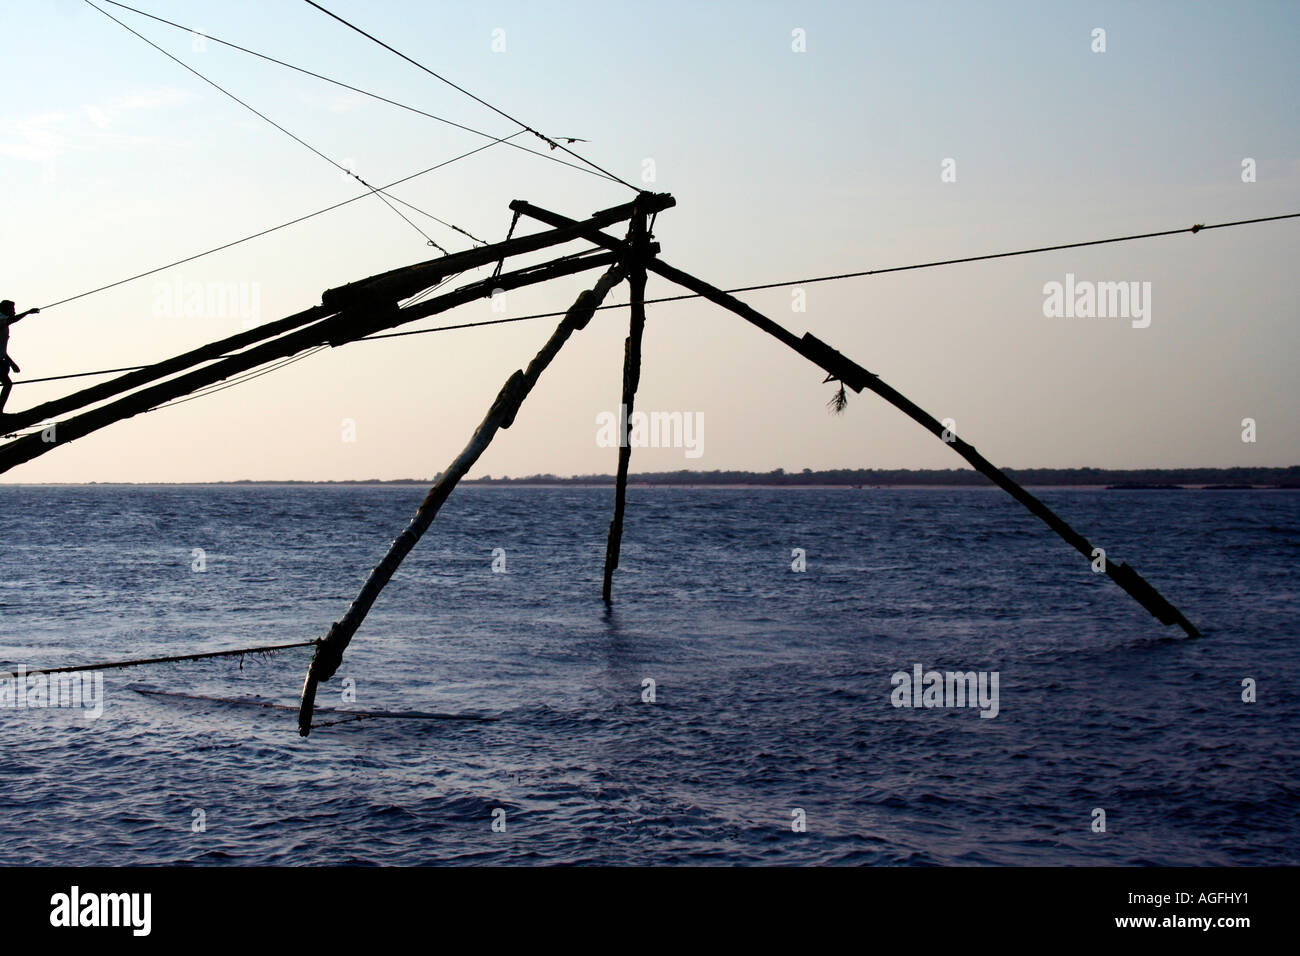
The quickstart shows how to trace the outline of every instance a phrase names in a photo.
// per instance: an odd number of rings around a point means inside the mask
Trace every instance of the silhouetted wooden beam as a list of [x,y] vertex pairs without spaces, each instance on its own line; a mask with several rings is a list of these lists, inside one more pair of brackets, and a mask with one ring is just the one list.
[[636,210],[651,214],[673,207],[676,200],[670,195],[645,192],[631,202],[599,211],[583,222],[567,220],[566,225],[553,230],[479,247],[377,275],[326,291],[321,298],[324,306],[340,309],[356,301],[378,295],[397,301],[435,284],[444,278],[477,267],[494,263],[503,258],[527,253],[582,238],[586,229],[600,229],[631,218]]
[[22,429],[98,402],[210,360],[216,359],[256,343],[303,326],[329,315],[331,311],[320,305],[293,315],[200,347],[146,367],[50,401],[5,416],[4,426],[8,432]]
[[623,266],[617,262],[605,272],[592,288],[580,294],[550,338],[526,369],[514,372],[499,393],[487,414],[461,453],[440,475],[407,527],[392,543],[386,555],[373,570],[343,619],[335,623],[317,647],[305,678],[301,698],[299,720],[299,734],[306,737],[310,732],[318,681],[329,681],[340,665],[344,651],[378,596],[405,557],[426,531],[460,479],[468,472],[488,446],[499,429],[510,427],[522,402],[572,333],[585,327],[609,290],[623,279]]
[[643,193],[635,201],[596,212],[588,220],[561,228],[488,245],[393,270],[323,292],[322,305],[200,347],[149,366],[4,417],[4,428],[11,433],[102,401],[208,361],[223,358],[246,347],[299,328],[357,304],[385,300],[395,303],[462,271],[579,239],[581,228],[602,228],[630,218],[636,208],[653,213],[676,205],[672,195]]
[[[1093,546],[1043,503],[977,452],[970,444],[950,433],[951,441],[945,440],[946,429],[939,421],[880,379],[809,333],[800,338],[733,296],[656,258],[646,264],[650,270],[741,316],[822,368],[829,374],[857,392],[866,387],[903,412],[941,439],[978,471],[1012,496],[1091,562],[1097,558]],[[1130,565],[1105,561],[1105,574],[1164,625],[1178,624],[1189,636],[1198,637],[1199,631]],[[511,209],[558,228],[574,225],[572,220],[520,201],[511,202]],[[584,227],[579,231],[589,240],[612,250],[624,251],[627,243],[598,231]]]
[[609,252],[593,256],[567,259],[535,266],[472,283],[400,311],[392,301],[359,302],[350,309],[227,358],[132,393],[110,403],[57,423],[48,441],[45,432],[31,434],[0,445],[0,473],[118,421],[129,418],[231,376],[323,344],[340,345],[492,295],[495,289],[509,290],[608,265],[618,257]]
[[[947,429],[936,419],[894,388],[810,334],[805,332],[800,352],[859,393],[864,387],[880,396],[941,439],[978,471],[1012,496],[1091,562],[1097,559],[1099,553],[1088,540],[1077,532],[1042,502],[986,459],[971,445]],[[1104,564],[1104,573],[1164,625],[1178,624],[1190,637],[1199,637],[1199,632],[1185,616],[1129,565],[1106,560]]]
[[[1092,545],[1042,502],[981,455],[974,447],[945,428],[940,421],[880,379],[809,333],[790,346],[856,392],[865,388],[877,394],[942,440],[977,470],[1012,496],[1091,562],[1098,556]],[[1199,636],[1197,629],[1135,570],[1126,564],[1105,561],[1105,573],[1109,577],[1163,624],[1178,624],[1191,637]],[[718,289],[679,270],[668,267],[657,272],[748,319],[753,309]]]
[[609,527],[603,577],[602,596],[606,604],[612,603],[612,576],[619,563],[626,502],[626,491],[631,449],[628,433],[640,376],[642,340],[645,322],[644,292],[646,283],[645,256],[648,239],[645,213],[640,211],[632,218],[628,241],[632,254],[629,260],[628,277],[631,313],[629,334],[625,341],[625,350],[620,414],[620,434],[614,513]]

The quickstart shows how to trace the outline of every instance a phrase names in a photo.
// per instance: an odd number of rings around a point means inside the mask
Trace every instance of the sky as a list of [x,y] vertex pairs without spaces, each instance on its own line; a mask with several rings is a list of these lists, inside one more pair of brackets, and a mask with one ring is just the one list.
[[[323,0],[325,6],[487,102],[548,135],[582,137],[572,148],[630,183],[676,197],[654,228],[663,259],[724,289],[1300,211],[1300,4],[1292,3],[446,2]],[[216,36],[501,138],[520,127],[300,1],[138,0],[143,8],[201,33],[173,29],[98,0],[2,1],[5,88],[0,98],[0,294],[23,309],[52,304],[365,193],[357,181],[103,15],[103,9],[372,185],[390,183],[490,141],[214,43]],[[1300,219],[750,293],[742,298],[798,335],[810,331],[919,403],[1003,468],[1281,466],[1300,463],[1300,307],[1293,287]],[[543,319],[336,347],[212,395],[116,424],[7,472],[2,482],[332,480],[432,477],[458,455],[508,376],[529,362],[557,322]],[[270,235],[46,310],[14,326],[9,351],[23,369],[6,410],[15,411],[103,378],[21,384],[21,379],[146,364],[318,304],[322,290],[439,255],[419,232],[372,196]],[[868,392],[832,416],[822,371],[730,312],[695,299],[649,306],[638,410],[682,413],[703,424],[696,448],[635,448],[632,471],[967,467],[947,446]],[[471,475],[612,474],[618,452],[599,442],[598,416],[618,409],[627,309],[605,310],[571,340]],[[516,197],[578,219],[634,197],[626,186],[499,144],[392,189],[393,195],[488,242],[505,238]],[[415,329],[565,309],[595,272],[483,302],[412,324]],[[1137,283],[1130,316],[1045,315],[1051,283]],[[452,252],[472,245],[464,235],[406,208],[419,229]],[[649,297],[682,291],[652,275]],[[527,133],[515,141],[561,156]]]

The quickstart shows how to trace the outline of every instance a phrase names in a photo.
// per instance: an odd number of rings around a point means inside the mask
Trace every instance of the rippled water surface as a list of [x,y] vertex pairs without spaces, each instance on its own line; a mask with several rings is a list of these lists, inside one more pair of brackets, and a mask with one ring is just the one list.
[[[598,600],[612,489],[460,489],[377,603],[318,702],[324,708],[490,715],[492,722],[381,718],[358,720],[323,711],[310,738],[298,737],[294,707],[310,651],[105,671],[101,718],[73,710],[0,707],[0,863],[428,864],[433,863],[1300,864],[1299,492],[1042,490],[1042,497],[1114,559],[1131,562],[1203,629],[1196,642],[1162,626],[1005,495],[994,490],[632,489],[614,610]],[[416,486],[0,487],[0,658],[4,671],[288,642],[319,636],[339,617],[425,493]],[[999,712],[892,707],[891,674],[924,668],[999,672]],[[1242,703],[1242,679],[1257,681],[1258,702]],[[806,549],[807,571],[792,571],[792,548]],[[1106,811],[1106,832],[1092,832],[1095,807]],[[505,549],[505,574],[491,570],[496,548]],[[793,832],[794,810],[806,814],[807,832]],[[505,832],[493,831],[494,810],[504,810]]]

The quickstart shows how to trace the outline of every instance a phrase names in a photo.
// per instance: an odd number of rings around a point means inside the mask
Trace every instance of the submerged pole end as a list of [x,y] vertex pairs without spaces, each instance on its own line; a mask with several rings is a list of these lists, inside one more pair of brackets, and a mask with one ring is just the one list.
[[317,682],[313,663],[309,668],[303,686],[298,721],[298,730],[301,737],[309,737],[314,711],[314,703],[316,694]]
[[330,643],[329,637],[335,634],[338,625],[336,622],[325,639],[317,639],[316,648],[308,668],[301,693],[298,727],[300,736],[305,737],[309,736],[312,724],[317,687],[320,680],[328,680],[333,674],[341,660],[342,650]]
[[1201,637],[1200,633],[1190,621],[1133,568],[1126,563],[1107,564],[1106,572],[1109,577],[1163,624],[1168,625],[1177,624],[1192,638]]

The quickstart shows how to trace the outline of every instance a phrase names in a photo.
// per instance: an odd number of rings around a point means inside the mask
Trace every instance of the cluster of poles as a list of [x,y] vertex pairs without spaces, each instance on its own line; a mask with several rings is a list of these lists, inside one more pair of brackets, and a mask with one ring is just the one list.
[[[1099,551],[1048,507],[896,389],[808,332],[800,337],[733,296],[661,259],[651,230],[657,214],[676,205],[672,195],[642,191],[634,201],[600,211],[579,222],[519,200],[509,204],[513,212],[548,227],[542,231],[426,261],[325,291],[320,305],[11,415],[7,426],[13,430],[41,425],[46,427],[0,445],[0,473],[107,426],[252,369],[322,346],[339,346],[506,291],[592,270],[605,269],[589,290],[581,292],[528,366],[511,374],[460,454],[441,472],[406,528],[396,537],[344,615],[316,645],[300,694],[299,733],[309,735],[318,684],[331,678],[340,666],[345,650],[388,581],[431,524],[459,481],[470,471],[500,430],[510,428],[524,400],[570,337],[585,328],[608,294],[625,280],[629,286],[630,328],[625,342],[621,408],[631,416],[640,377],[647,274],[652,272],[734,313],[804,357],[845,388],[872,391],[945,442],[969,464],[1016,499],[1092,563]],[[1199,636],[1195,627],[1136,571],[1125,563],[1104,562],[1104,573],[1164,625],[1178,624],[1189,636]],[[613,516],[609,527],[602,585],[603,600],[611,603],[613,574],[619,565],[631,447],[624,442],[619,449]],[[496,264],[497,274],[404,307],[399,304],[466,270]],[[574,241],[586,241],[592,249],[509,271],[500,271],[504,261]],[[606,228],[627,222],[623,239],[606,233]]]

